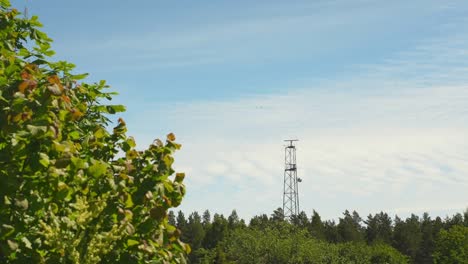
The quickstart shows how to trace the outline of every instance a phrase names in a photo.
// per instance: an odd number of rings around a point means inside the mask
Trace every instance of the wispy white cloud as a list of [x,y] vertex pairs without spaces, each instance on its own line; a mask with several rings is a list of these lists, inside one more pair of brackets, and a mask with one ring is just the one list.
[[[298,152],[299,175],[305,181],[300,185],[302,208],[310,212],[314,207],[328,217],[336,216],[346,208],[355,208],[367,212],[410,206],[417,208],[440,204],[450,205],[467,203],[465,191],[468,187],[468,126],[466,113],[468,109],[468,86],[417,88],[409,86],[391,89],[346,92],[350,88],[355,87],[356,83],[351,82],[346,86],[338,86],[333,90],[318,91],[310,90],[298,91],[296,95],[281,95],[215,103],[197,103],[176,106],[173,112],[165,110],[168,118],[162,122],[176,132],[184,145],[183,149],[177,156],[177,168],[188,172],[187,183],[189,187],[188,198],[183,208],[201,210],[208,205],[199,201],[208,200],[225,213],[236,207],[245,217],[262,212],[269,212],[281,204],[283,157],[282,140],[289,137],[299,137]],[[151,116],[150,112],[144,115],[147,123]]]
[[[437,1],[417,1],[392,3],[388,2],[360,1],[323,1],[301,2],[296,5],[273,3],[266,6],[252,4],[252,12],[234,10],[236,16],[217,17],[204,23],[167,25],[165,27],[155,26],[153,30],[147,25],[141,25],[143,31],[136,28],[134,32],[118,35],[103,35],[99,41],[74,40],[67,42],[58,42],[58,49],[67,53],[71,50],[81,57],[99,57],[103,59],[94,63],[108,63],[108,57],[117,62],[111,67],[100,67],[101,70],[115,71],[120,70],[142,70],[168,68],[193,67],[203,65],[217,65],[225,63],[257,63],[266,61],[317,56],[339,52],[352,54],[354,49],[378,43],[385,44],[381,39],[391,39],[393,33],[403,31],[404,28],[414,26],[416,31],[419,26],[412,25],[417,18],[431,26],[429,18],[435,14],[443,14],[447,6]],[[208,12],[199,16],[211,16]],[[394,18],[398,13],[398,19]]]
[[[146,112],[127,121],[142,144],[151,142],[156,126],[162,124],[176,133],[184,146],[176,158],[176,168],[187,172],[188,195],[181,209],[202,211],[206,208],[227,214],[234,208],[244,217],[270,212],[281,205],[283,160],[282,140],[290,137],[299,138],[298,149],[299,176],[305,180],[300,186],[301,208],[309,213],[315,208],[326,218],[336,217],[346,209],[356,209],[364,215],[382,210],[398,214],[419,213],[426,210],[438,215],[463,210],[468,204],[466,193],[468,186],[468,70],[468,40],[465,30],[466,21],[462,19],[440,27],[448,30],[431,39],[425,39],[416,45],[374,64],[355,65],[356,76],[320,81],[313,80],[314,86],[305,84],[300,87],[284,87],[282,93],[241,98],[153,106],[148,103]],[[174,42],[175,48],[199,46],[198,52],[202,51],[209,40],[224,34],[243,41],[258,33],[270,34],[269,30],[261,28],[263,21],[249,31],[241,32],[245,26],[237,25],[222,32],[211,29],[207,35],[197,32],[192,42],[184,37],[179,42],[169,39],[168,43]],[[226,58],[227,49],[223,39],[217,51]],[[275,24],[270,21],[265,26]]]
[[[372,72],[368,75],[342,82],[331,82],[312,89],[293,90],[289,93],[212,103],[203,102],[177,106],[174,111],[166,111],[168,126],[173,127],[185,144],[185,148],[179,155],[177,164],[182,170],[186,166],[192,168],[188,178],[189,194],[185,208],[202,210],[207,205],[197,202],[200,195],[209,196],[227,214],[231,208],[237,208],[243,216],[249,216],[262,212],[269,212],[281,204],[283,154],[281,140],[290,137],[300,137],[298,148],[299,174],[305,181],[300,185],[302,208],[310,212],[315,207],[327,217],[335,217],[346,208],[358,209],[364,214],[384,210],[399,214],[409,213],[401,208],[424,209],[440,215],[462,210],[468,203],[465,192],[468,187],[468,86],[464,84],[442,86],[437,83],[422,85],[425,76],[408,79],[398,79],[394,71],[419,71],[419,65],[416,59],[413,64],[401,64],[395,69],[384,65],[375,67],[380,71],[378,79]],[[453,74],[457,69],[441,66],[435,71]],[[210,193],[213,187],[226,191],[214,196]],[[428,54],[439,51],[436,47],[426,50]]]

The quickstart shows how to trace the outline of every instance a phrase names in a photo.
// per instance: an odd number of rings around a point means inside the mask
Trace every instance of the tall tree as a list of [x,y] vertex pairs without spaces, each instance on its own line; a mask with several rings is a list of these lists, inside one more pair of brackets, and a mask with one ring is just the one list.
[[[205,236],[205,231],[202,224],[201,219],[201,218],[197,212],[195,211],[189,216],[185,230],[186,230],[186,234],[185,235],[187,239],[187,241],[190,245],[192,249],[192,252],[196,252],[202,245],[202,241],[204,240]],[[194,254],[190,254],[189,258],[190,258],[193,263],[195,260],[196,255]]]
[[397,215],[395,218],[395,223],[393,241],[393,246],[401,252],[415,260],[418,253],[419,249],[422,239],[422,235],[420,226],[419,217],[413,214],[412,213],[411,217],[406,219],[406,221],[402,221]]
[[269,224],[269,220],[267,215],[265,214],[263,214],[259,216],[254,216],[250,221],[249,226],[252,227],[259,229],[263,229],[267,227]]
[[466,210],[464,212],[464,226],[467,227],[468,227],[468,208],[466,208]]
[[301,229],[304,229],[308,227],[309,225],[309,221],[307,216],[305,212],[303,211],[301,211],[298,215],[293,217],[292,219],[292,223]]
[[429,215],[426,211],[423,215],[421,223],[421,230],[422,238],[420,246],[418,253],[416,257],[416,263],[432,263],[433,261],[432,255],[434,250],[435,244],[434,234],[433,229],[433,222],[429,216]]
[[340,237],[339,235],[337,226],[334,220],[326,220],[324,224],[324,231],[325,237],[327,241],[333,243],[337,243],[340,241]]
[[317,213],[314,209],[313,212],[309,226],[309,231],[312,236],[318,239],[325,239],[325,227],[318,212]]
[[171,211],[173,210],[169,211],[168,216],[168,223],[173,226],[176,226],[177,225],[176,218],[176,217],[173,211]]
[[232,230],[240,226],[240,220],[238,215],[236,211],[237,210],[233,210],[231,214],[228,218],[228,227],[231,231]]
[[226,234],[228,229],[228,222],[223,215],[215,214],[212,222],[211,227],[207,232],[205,238],[203,242],[204,247],[210,249],[216,247],[217,243],[222,240]]
[[187,224],[187,221],[183,212],[182,211],[178,211],[178,214],[176,219],[177,225],[176,223],[177,228],[181,229],[181,230],[185,228]]
[[270,220],[274,222],[278,222],[286,220],[283,218],[285,218],[283,210],[281,207],[279,207],[275,210],[274,210],[271,216]]
[[457,213],[451,217],[447,217],[445,221],[445,229],[449,229],[453,226],[458,225],[463,225],[464,223],[464,218],[461,213]]
[[392,241],[392,221],[390,217],[385,213],[381,212],[373,216],[370,214],[365,222],[367,226],[365,230],[366,241],[370,244],[377,243],[385,243],[390,244]]
[[209,211],[210,210],[205,210],[202,217],[202,224],[203,224],[205,228],[211,224],[211,215]]
[[360,225],[361,219],[356,211],[353,211],[352,216],[347,209],[343,214],[345,216],[339,219],[339,223],[337,227],[338,228],[339,242],[349,242],[351,241],[358,242],[363,240],[362,226]]

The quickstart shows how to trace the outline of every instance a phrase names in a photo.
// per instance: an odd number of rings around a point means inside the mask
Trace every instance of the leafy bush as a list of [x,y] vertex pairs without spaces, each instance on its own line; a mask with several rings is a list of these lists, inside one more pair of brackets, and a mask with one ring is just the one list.
[[452,264],[464,263],[468,263],[468,227],[459,225],[457,225],[452,227],[448,230],[441,230],[436,240],[436,248],[434,254],[434,263]]
[[276,226],[263,229],[251,228],[236,229],[219,244],[212,254],[206,254],[200,263],[212,263],[216,257],[218,257],[221,250],[225,255],[225,261],[216,263],[264,263],[319,264],[323,263],[332,264],[377,264],[381,263],[392,264],[408,263],[408,259],[391,246],[380,244],[369,246],[364,243],[351,242],[339,244],[333,244],[311,238],[307,232],[299,229],[286,223],[280,223]]
[[94,84],[79,83],[86,75],[72,75],[73,65],[64,61],[54,62],[47,61],[53,53],[50,49],[51,40],[38,29],[41,25],[36,17],[22,18],[17,10],[11,8],[8,0],[0,0],[0,241],[0,262],[43,263],[129,263],[140,262],[163,263],[183,263],[190,248],[179,240],[180,231],[168,224],[166,213],[168,209],[179,205],[185,192],[182,173],[172,178],[173,152],[180,148],[173,134],[168,134],[166,144],[158,139],[145,151],[136,151],[134,138],[126,136],[126,124],[121,118],[111,132],[106,129],[110,124],[109,115],[124,111],[126,107],[119,105],[103,105],[106,99],[111,100],[113,93],[105,92],[106,85],[104,81]]

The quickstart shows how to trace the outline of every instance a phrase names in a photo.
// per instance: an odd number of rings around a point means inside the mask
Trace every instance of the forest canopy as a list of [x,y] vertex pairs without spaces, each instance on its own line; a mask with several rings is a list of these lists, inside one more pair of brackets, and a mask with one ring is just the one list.
[[444,219],[439,217],[431,218],[426,212],[420,217],[413,214],[404,220],[396,215],[393,219],[386,213],[382,212],[362,218],[356,211],[345,211],[338,221],[322,219],[318,212],[313,211],[310,217],[303,211],[289,222],[285,219],[281,208],[277,208],[270,216],[265,214],[254,216],[248,223],[239,218],[235,209],[228,217],[218,214],[213,215],[207,210],[201,215],[197,212],[193,212],[186,218],[183,212],[179,211],[176,215],[173,211],[169,211],[169,222],[182,231],[182,240],[191,244],[192,250],[189,256],[191,263],[333,263],[468,263],[468,209],[463,215],[459,213]]

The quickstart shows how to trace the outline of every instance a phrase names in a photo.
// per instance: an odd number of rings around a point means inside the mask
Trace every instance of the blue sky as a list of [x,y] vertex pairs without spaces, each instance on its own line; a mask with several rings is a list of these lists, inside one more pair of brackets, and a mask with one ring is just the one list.
[[28,5],[29,14],[38,14],[46,31],[54,40],[55,58],[69,60],[77,65],[77,71],[90,73],[90,81],[105,79],[119,95],[114,101],[127,105],[128,111],[123,115],[141,148],[173,131],[184,146],[176,158],[176,170],[187,172],[188,195],[180,209],[187,211],[208,209],[226,214],[235,208],[242,217],[271,212],[282,204],[283,138],[298,137],[298,175],[305,180],[300,185],[301,208],[310,214],[314,208],[325,218],[336,218],[346,209],[355,209],[363,215],[384,211],[405,216],[412,212],[443,216],[464,210],[468,204],[468,99],[468,4],[464,1],[344,1],[134,1],[17,1],[12,2],[19,10]]

